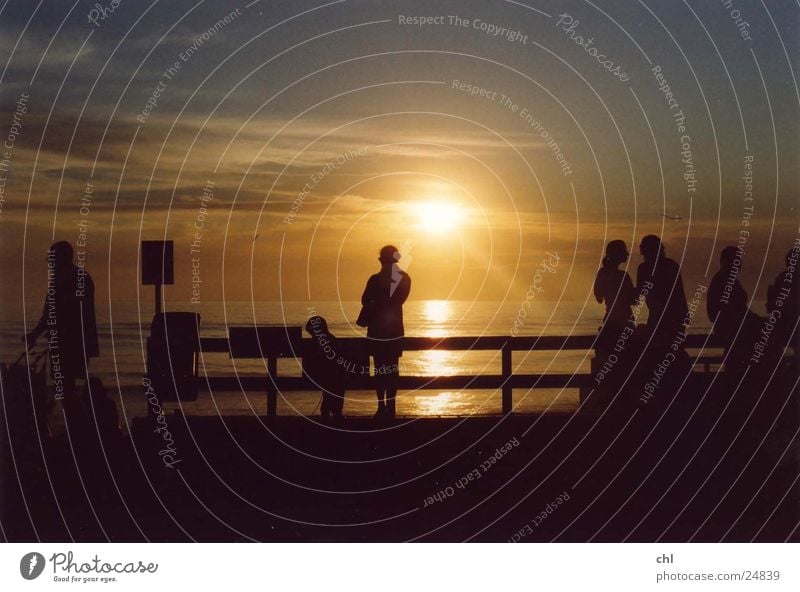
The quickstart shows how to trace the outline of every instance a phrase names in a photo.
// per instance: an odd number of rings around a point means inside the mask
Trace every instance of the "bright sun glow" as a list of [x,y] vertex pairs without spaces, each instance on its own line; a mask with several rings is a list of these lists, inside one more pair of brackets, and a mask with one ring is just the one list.
[[463,216],[462,210],[455,205],[447,202],[439,201],[423,202],[416,207],[416,211],[419,218],[419,222],[422,229],[432,234],[444,234],[455,230],[459,225],[462,220]]
[[423,313],[426,321],[432,323],[443,323],[449,320],[450,316],[450,302],[443,300],[426,300],[424,303],[424,308]]
[[[446,323],[450,320],[451,314],[450,302],[443,300],[428,300],[424,302],[423,314],[423,318],[425,322],[421,329],[422,335],[430,337],[442,337],[446,335],[448,331]],[[426,352],[430,354],[434,352]],[[435,352],[438,353],[445,353],[443,352]]]

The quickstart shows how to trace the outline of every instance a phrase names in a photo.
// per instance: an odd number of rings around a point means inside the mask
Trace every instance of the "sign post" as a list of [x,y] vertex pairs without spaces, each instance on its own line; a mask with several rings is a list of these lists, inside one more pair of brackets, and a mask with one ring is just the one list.
[[174,285],[174,274],[173,241],[142,241],[141,245],[142,277],[142,285],[155,285],[155,315],[162,313],[162,285]]

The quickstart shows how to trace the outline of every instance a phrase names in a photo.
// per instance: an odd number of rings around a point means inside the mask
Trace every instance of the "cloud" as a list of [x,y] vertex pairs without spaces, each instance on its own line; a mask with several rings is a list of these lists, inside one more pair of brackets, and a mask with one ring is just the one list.
[[35,73],[39,76],[56,71],[64,71],[75,60],[78,71],[97,55],[96,48],[91,39],[85,43],[88,31],[71,31],[67,29],[53,39],[46,30],[29,28],[21,38],[22,28],[4,26],[0,26],[0,55],[5,57],[4,61],[10,59],[9,70],[6,75],[9,83],[26,84]]

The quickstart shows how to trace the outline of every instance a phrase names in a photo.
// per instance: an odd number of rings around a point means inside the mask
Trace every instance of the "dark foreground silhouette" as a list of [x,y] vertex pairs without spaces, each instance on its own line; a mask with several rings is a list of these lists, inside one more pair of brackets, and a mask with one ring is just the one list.
[[706,391],[689,382],[676,393],[639,408],[620,399],[603,415],[582,410],[572,414],[399,421],[390,429],[376,429],[372,418],[347,418],[332,426],[302,418],[280,417],[267,424],[266,418],[165,416],[175,455],[168,464],[160,453],[165,447],[154,418],[135,421],[129,433],[115,436],[113,416],[104,402],[89,410],[83,422],[31,449],[17,451],[4,473],[3,536],[10,541],[91,541],[403,541],[517,540],[528,541],[778,541],[798,539],[798,446],[795,437],[799,413],[796,378],[785,368],[763,384],[750,383],[735,391],[719,381]]
[[390,244],[381,249],[379,256],[381,270],[369,278],[361,298],[362,310],[358,321],[360,325],[367,327],[367,336],[370,341],[370,348],[374,363],[378,404],[376,418],[394,418],[396,411],[397,379],[399,372],[399,359],[402,355],[402,339],[404,335],[403,312],[402,307],[409,295],[411,287],[410,277],[397,266],[401,256],[397,248]]
[[75,398],[76,379],[86,381],[90,358],[99,356],[99,351],[94,301],[94,282],[83,266],[74,265],[74,250],[71,244],[65,241],[58,241],[50,247],[47,258],[47,288],[41,316],[37,324],[23,339],[30,348],[40,336],[46,337],[51,376],[55,385],[56,397],[63,399],[70,412]]
[[[2,368],[0,534],[7,541],[464,541],[800,541],[800,463],[795,274],[797,248],[787,256],[787,269],[775,278],[762,328],[771,327],[763,346],[753,340],[744,367],[703,374],[692,370],[680,339],[689,312],[677,264],[666,258],[657,237],[644,238],[635,294],[643,295],[653,320],[638,334],[629,335],[616,363],[617,343],[604,340],[597,357],[611,364],[611,377],[593,384],[576,413],[446,419],[410,418],[387,422],[345,417],[331,424],[304,417],[193,417],[154,409],[121,433],[114,398],[94,377],[64,411],[44,398],[45,370],[36,356]],[[597,293],[609,307],[606,320],[615,323],[613,334],[631,327],[631,282],[618,268],[628,254],[613,246]],[[735,314],[723,313],[717,336],[731,353],[730,320],[749,316],[738,303]],[[326,395],[344,394],[334,376],[322,371],[320,388]],[[327,343],[341,345],[319,321],[311,325],[325,341],[315,363],[321,365]],[[387,414],[393,390],[384,380],[377,385]],[[341,410],[335,396],[323,397],[326,411],[336,416]],[[51,431],[54,415],[60,413],[64,430]],[[717,289],[709,311],[720,317]],[[149,382],[145,381],[143,399],[152,395]],[[725,256],[718,286],[727,272]]]

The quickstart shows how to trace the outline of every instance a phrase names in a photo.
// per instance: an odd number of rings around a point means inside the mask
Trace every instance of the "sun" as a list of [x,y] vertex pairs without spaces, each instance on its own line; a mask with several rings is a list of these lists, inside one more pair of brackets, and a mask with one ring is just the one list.
[[461,209],[454,204],[442,201],[431,201],[418,204],[415,209],[419,220],[419,227],[430,234],[445,234],[456,230],[459,226],[463,219],[463,213]]

